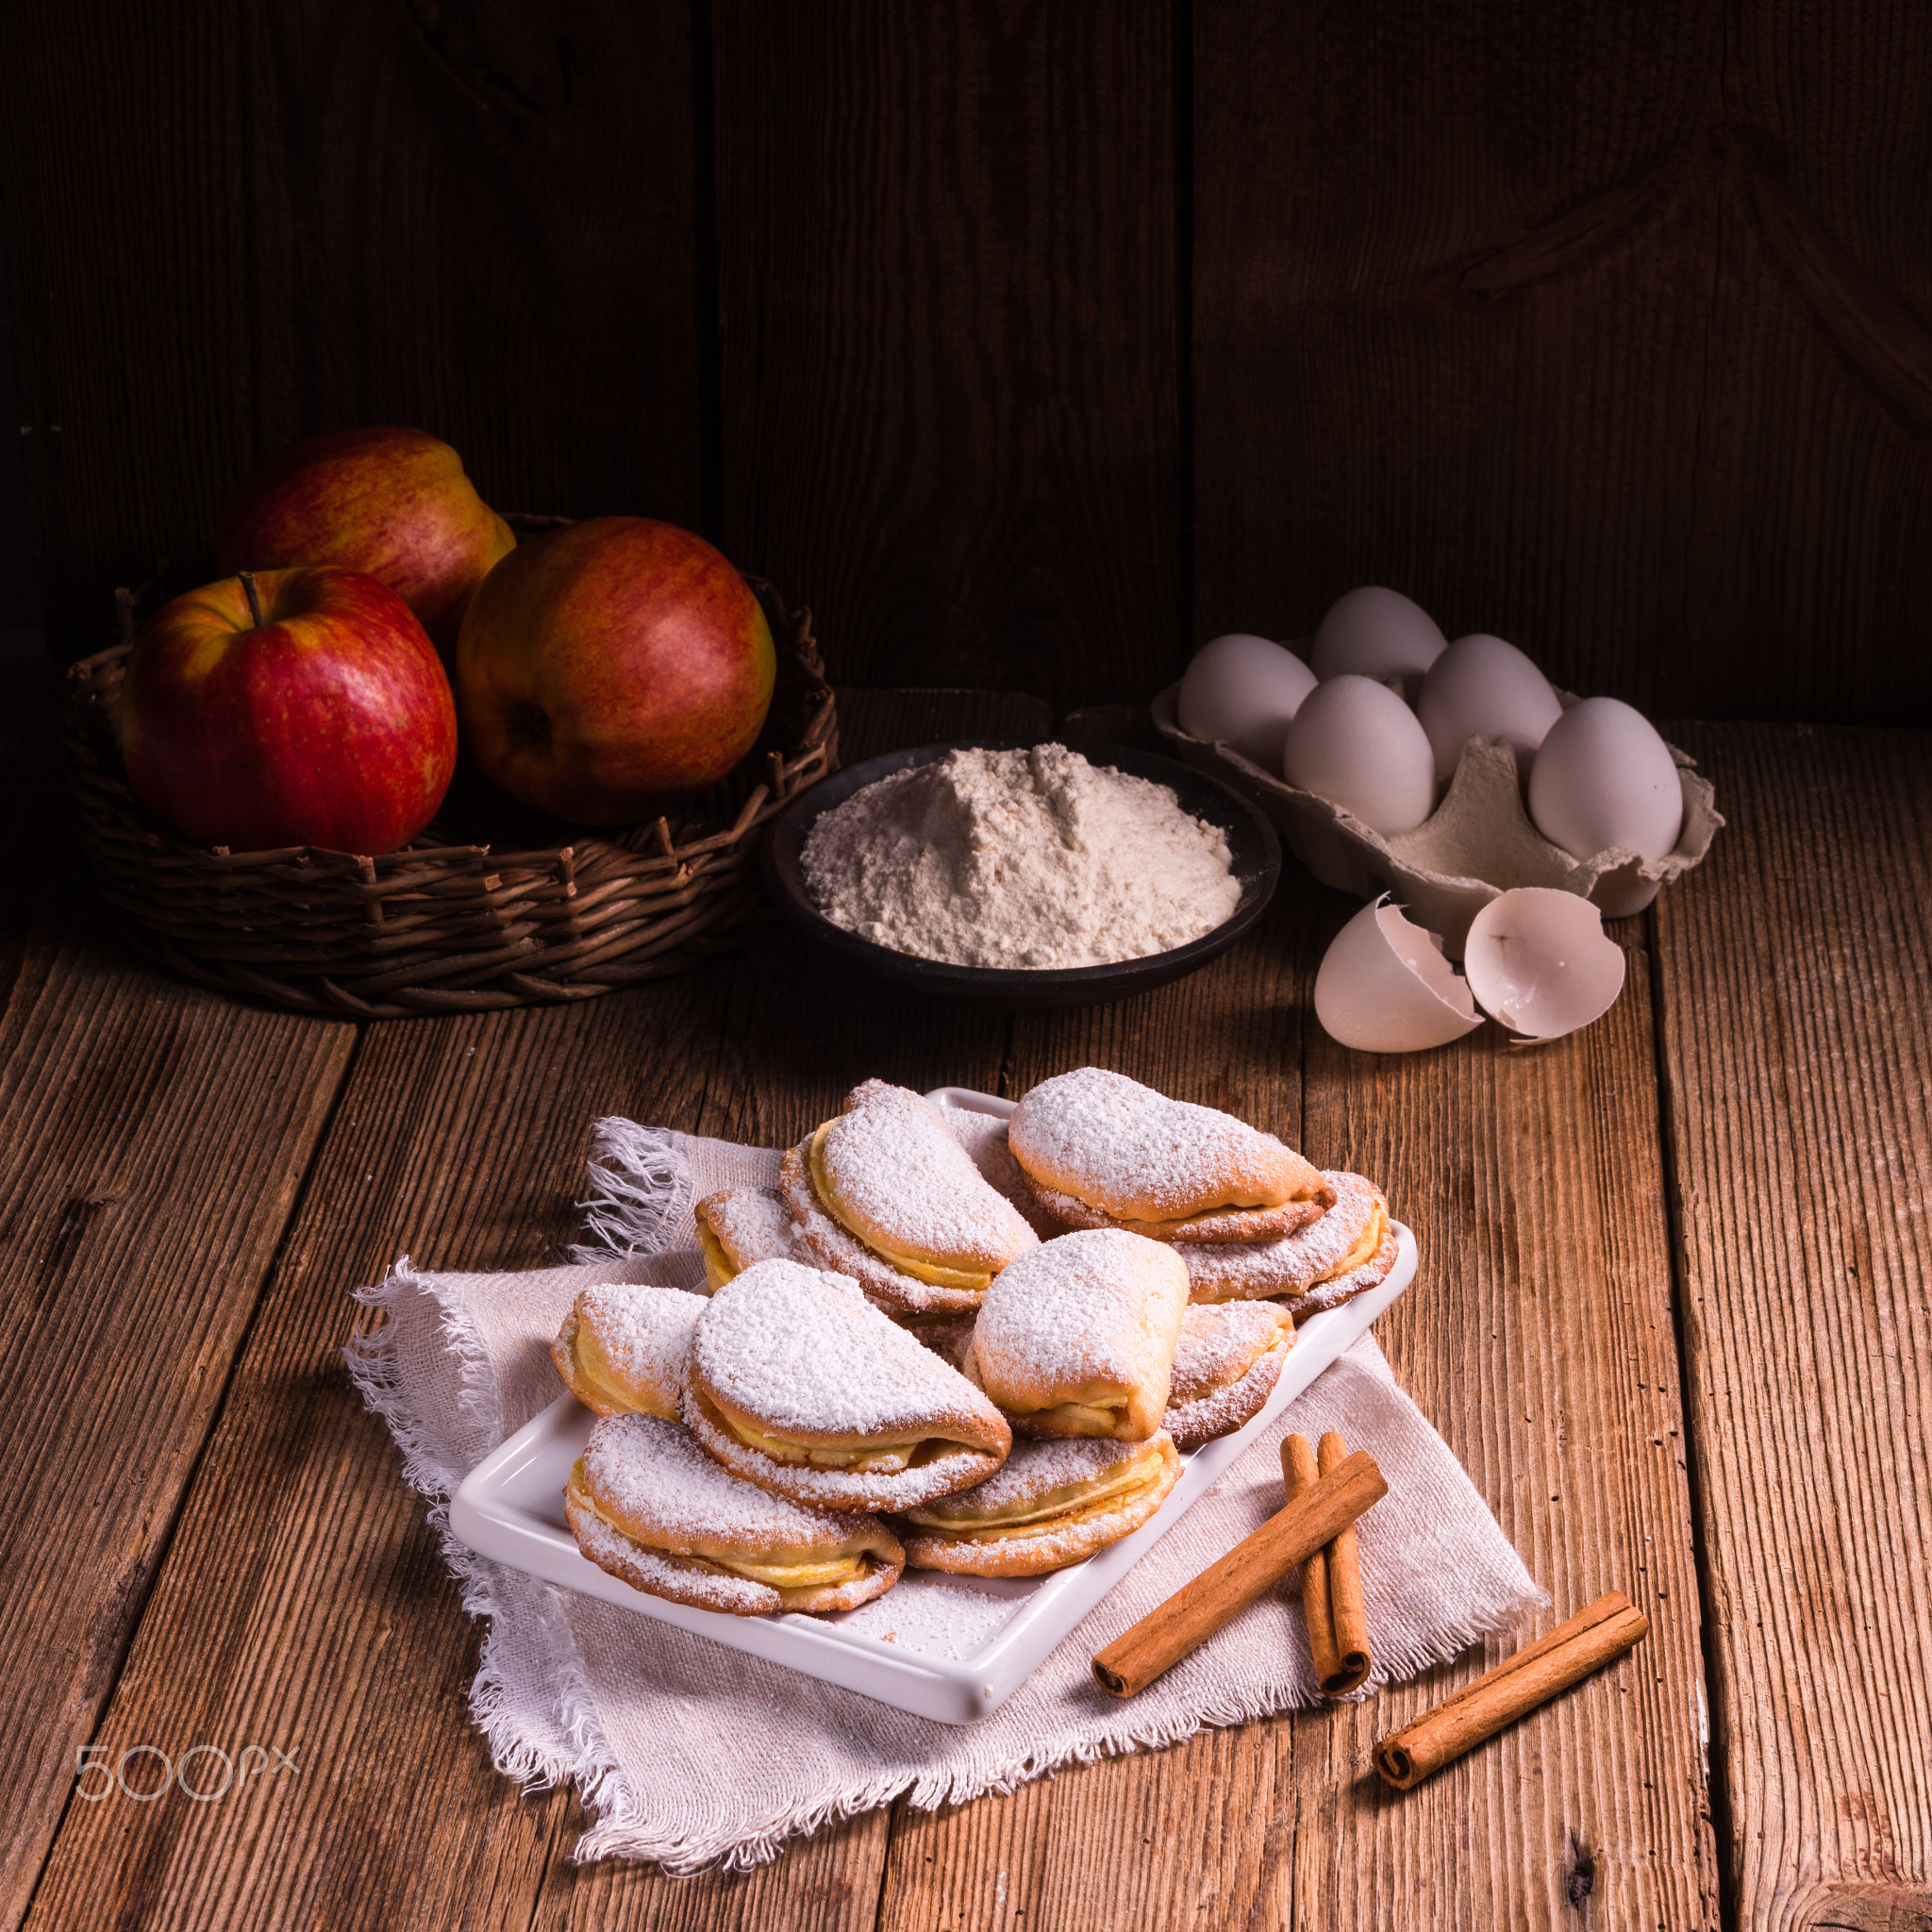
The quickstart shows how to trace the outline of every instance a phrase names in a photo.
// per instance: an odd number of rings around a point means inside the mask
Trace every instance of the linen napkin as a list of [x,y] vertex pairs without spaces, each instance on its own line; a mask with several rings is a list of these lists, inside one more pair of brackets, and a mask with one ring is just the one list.
[[[1280,1440],[1337,1428],[1378,1461],[1391,1491],[1357,1525],[1374,1671],[1365,1693],[1444,1661],[1546,1602],[1443,1441],[1399,1388],[1373,1340],[1365,1336],[1285,1411],[997,1712],[966,1726],[932,1722],[480,1557],[447,1534],[447,1504],[466,1472],[561,1392],[546,1347],[583,1286],[613,1279],[702,1288],[691,1203],[722,1186],[774,1183],[780,1154],[609,1119],[594,1129],[583,1243],[567,1265],[517,1274],[425,1274],[402,1257],[382,1283],[357,1292],[367,1308],[347,1351],[352,1377],[403,1450],[405,1478],[424,1495],[469,1612],[491,1619],[471,1704],[501,1772],[532,1787],[573,1780],[591,1823],[575,1849],[579,1863],[613,1857],[652,1859],[675,1874],[720,1863],[741,1870],[774,1857],[788,1838],[904,1797],[924,1809],[1016,1787],[1066,1764],[1174,1742],[1199,1730],[1320,1703],[1292,1576],[1133,1700],[1118,1702],[1092,1682],[1091,1657],[1281,1507]],[[987,1164],[987,1122],[947,1111],[961,1138]],[[889,1611],[894,1592],[853,1615]],[[1411,1294],[1431,1294],[1425,1263]]]

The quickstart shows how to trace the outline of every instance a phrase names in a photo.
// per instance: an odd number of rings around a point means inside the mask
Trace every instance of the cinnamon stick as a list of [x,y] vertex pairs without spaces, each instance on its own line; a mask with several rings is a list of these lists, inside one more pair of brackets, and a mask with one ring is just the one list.
[[[1336,1643],[1328,1583],[1327,1546],[1311,1553],[1304,1563],[1302,1598],[1312,1659],[1318,1684],[1340,1672],[1340,1657]],[[1291,1501],[1313,1487],[1320,1474],[1317,1452],[1306,1437],[1293,1432],[1284,1440],[1281,1452],[1284,1485]]]
[[[1372,1668],[1355,1533],[1352,1524],[1343,1528],[1330,1544],[1310,1556],[1304,1564],[1303,1603],[1318,1685],[1325,1696],[1341,1697],[1360,1688]],[[1330,1430],[1322,1437],[1319,1454],[1305,1437],[1293,1433],[1284,1441],[1282,1455],[1285,1486],[1291,1500],[1342,1462],[1349,1452],[1340,1432]]]
[[1136,1694],[1194,1649],[1387,1493],[1387,1484],[1372,1457],[1359,1450],[1343,1460],[1182,1590],[1095,1656],[1092,1666],[1096,1679],[1112,1694],[1124,1698]]
[[[1341,1664],[1335,1681],[1324,1681],[1322,1688],[1329,1697],[1346,1695],[1360,1687],[1370,1674],[1372,1663],[1355,1529],[1352,1524],[1340,1532],[1326,1552],[1330,1598],[1336,1646]],[[1346,1459],[1349,1450],[1340,1431],[1324,1432],[1319,1446],[1319,1468],[1325,1475]]]
[[1649,1632],[1649,1621],[1621,1592],[1609,1592],[1561,1625],[1374,1747],[1373,1760],[1385,1781],[1406,1790],[1629,1650]]

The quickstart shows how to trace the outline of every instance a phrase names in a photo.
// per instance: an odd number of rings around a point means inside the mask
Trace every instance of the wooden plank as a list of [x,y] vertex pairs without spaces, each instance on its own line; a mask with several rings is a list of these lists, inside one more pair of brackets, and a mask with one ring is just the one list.
[[1587,1901],[1590,1924],[1713,1927],[1720,1919],[1704,1751],[1705,1701],[1659,1141],[1654,1021],[1640,923],[1623,923],[1627,979],[1621,1000],[1596,1026],[1543,1048],[1512,1051],[1493,1025],[1441,1054],[1379,1060],[1348,1053],[1313,1031],[1307,1066],[1309,1139],[1386,1181],[1392,1201],[1411,1206],[1431,1278],[1380,1326],[1396,1374],[1453,1449],[1555,1606],[1534,1627],[1546,1629],[1608,1589],[1623,1589],[1653,1622],[1637,1654],[1413,1792],[1392,1800],[1367,1769],[1370,1745],[1517,1645],[1491,1642],[1485,1657],[1330,1723],[1315,1719],[1295,1726],[1293,1788],[1324,1826],[1295,1840],[1294,1903],[1314,1923],[1386,1924],[1418,1903],[1433,1923],[1574,1925]]
[[1074,1064],[1105,1063],[1187,1098],[1237,1110],[1330,1163],[1374,1175],[1419,1234],[1425,1272],[1377,1330],[1399,1377],[1444,1436],[1557,1607],[1551,1622],[1608,1587],[1623,1587],[1652,1614],[1655,1633],[1635,1658],[1407,1796],[1391,1797],[1370,1770],[1369,1747],[1514,1643],[1357,1706],[1202,1737],[1171,1750],[1076,1770],[1008,1798],[907,1821],[893,1840],[882,1928],[984,1923],[988,1874],[1003,1874],[1011,1924],[1073,1928],[1130,1924],[1575,1924],[1586,1898],[1594,1924],[1700,1926],[1718,1923],[1711,1842],[1703,1813],[1698,1614],[1677,1405],[1648,987],[1641,950],[1621,1005],[1588,1033],[1531,1055],[1506,1051],[1492,1029],[1442,1053],[1379,1060],[1340,1050],[1305,1015],[1312,966],[1353,905],[1291,876],[1259,935],[1191,981],[1136,1003],[1016,1027],[1013,1091]]
[[58,678],[45,662],[0,665],[0,860],[10,887],[0,908],[0,1459],[11,1488],[0,1543],[0,1724],[11,1744],[0,1775],[0,1925],[19,1924],[74,1787],[76,1753],[95,1734],[317,1141],[354,1050],[355,1027],[241,1007],[143,970],[100,924],[82,897],[55,739]]
[[1449,631],[1491,630],[1519,642],[1565,686],[1684,715],[1932,722],[1932,663],[1918,642],[1932,583],[1926,505],[1932,500],[1932,278],[1918,225],[1891,184],[1932,162],[1932,128],[1911,108],[1905,79],[1932,57],[1932,14],[1906,4],[1808,7],[1761,0],[1727,8],[1627,0],[1579,9],[1387,0],[1335,10],[1198,0],[1193,8],[1195,161],[1192,358],[1196,641],[1231,629],[1306,635],[1336,595],[1358,583],[1390,583],[1418,598]]
[[625,509],[695,525],[702,512],[695,158],[688,8],[679,0],[558,0],[477,12],[291,0],[183,15],[153,0],[144,5],[8,8],[0,61],[32,79],[0,126],[26,450],[51,624],[65,641],[95,649],[111,632],[111,587],[203,555],[225,495],[256,458],[302,435],[364,422],[411,422],[456,443],[487,498],[502,508],[579,514]]
[[1932,1573],[1928,1573],[1932,1280],[1932,923],[1924,892],[1932,869],[1932,740],[1922,734],[1685,725],[1671,730],[1706,766],[1729,822],[1702,870],[1658,900],[1655,914],[1690,1413],[1697,1458],[1724,1858],[1740,1925],[1894,1927],[1932,1923]]
[[[873,1070],[890,1054],[883,1009],[862,990],[823,985],[789,936],[777,935],[697,974],[562,1009],[388,1024],[370,1029],[100,1737],[114,1752],[147,1741],[176,1754],[198,1742],[294,1746],[303,1770],[233,1802],[74,1806],[35,1904],[35,1924],[362,1924],[377,1900],[385,1926],[526,1928],[534,1920],[664,1926],[870,1926],[884,1852],[885,1814],[817,1837],[758,1874],[669,1882],[635,1866],[581,1873],[567,1857],[584,1819],[567,1793],[526,1800],[494,1772],[464,1702],[477,1647],[384,1424],[362,1410],[341,1363],[353,1311],[345,1296],[408,1249],[421,1266],[533,1266],[568,1237],[591,1119],[612,1110],[691,1128],[741,1123],[801,1132],[827,1067]],[[906,740],[1045,724],[1024,701],[850,694],[841,703],[851,758]],[[1005,1019],[990,1012],[954,1030],[952,1076],[997,1080]],[[770,1042],[756,1108],[739,1090]],[[939,1049],[913,1047],[898,1062],[908,1073]]]
[[1066,703],[1142,696],[1178,671],[1182,557],[1170,10],[1148,0],[1103,8],[1040,8],[1010,0],[967,8],[908,8],[866,0],[803,8],[774,0],[719,0],[715,19],[724,527],[728,553],[791,588],[820,614],[838,679],[1014,687]]

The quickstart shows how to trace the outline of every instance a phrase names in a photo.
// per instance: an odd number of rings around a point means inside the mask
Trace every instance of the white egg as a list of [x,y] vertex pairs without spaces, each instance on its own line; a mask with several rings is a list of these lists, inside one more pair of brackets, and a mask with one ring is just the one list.
[[1318,685],[1303,702],[1288,729],[1282,769],[1288,784],[1327,800],[1384,835],[1411,831],[1428,817],[1434,803],[1434,762],[1429,741],[1416,717],[1394,692],[1370,677],[1346,674]]
[[1682,824],[1682,785],[1669,748],[1643,715],[1620,700],[1596,696],[1578,703],[1553,723],[1540,748],[1530,774],[1527,802],[1531,818],[1544,837],[1575,858],[1586,858],[1611,849],[1634,850],[1645,860],[1660,858],[1674,849]]
[[1398,675],[1406,680],[1419,679],[1446,647],[1443,633],[1426,612],[1405,595],[1384,587],[1362,587],[1346,593],[1324,614],[1308,655],[1315,676],[1324,681],[1344,674],[1379,677]]
[[1302,659],[1279,644],[1258,636],[1236,633],[1220,636],[1202,647],[1191,661],[1181,682],[1177,699],[1177,723],[1189,736],[1210,742],[1224,742],[1271,773],[1279,769],[1287,729],[1302,701],[1317,683],[1313,673]]
[[1468,984],[1442,957],[1440,939],[1405,919],[1385,894],[1352,918],[1330,944],[1319,968],[1312,995],[1318,1019],[1329,1035],[1345,1046],[1375,1053],[1417,1051],[1445,1044],[1482,1024]]
[[1433,748],[1438,777],[1452,776],[1467,739],[1480,734],[1506,737],[1516,750],[1519,773],[1526,774],[1543,737],[1561,714],[1561,704],[1548,680],[1524,653],[1498,637],[1474,633],[1455,641],[1427,667],[1416,703],[1417,713]]

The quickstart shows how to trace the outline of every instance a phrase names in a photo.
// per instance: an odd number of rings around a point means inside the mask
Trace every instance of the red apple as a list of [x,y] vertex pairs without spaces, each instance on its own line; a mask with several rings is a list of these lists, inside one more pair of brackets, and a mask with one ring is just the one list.
[[525,542],[492,570],[469,609],[458,646],[457,700],[466,741],[482,772],[515,797],[567,819],[592,824],[622,824],[650,816],[724,776],[754,746],[769,708],[775,678],[775,652],[764,613],[742,577],[710,543],[677,526],[643,518],[611,517],[586,521]]
[[254,470],[232,499],[215,540],[216,569],[225,574],[330,563],[368,573],[398,591],[447,659],[470,598],[491,566],[516,545],[513,532],[481,499],[453,448],[420,430],[402,427],[365,427],[312,438],[284,450]]
[[124,677],[120,717],[121,748],[133,788],[143,804],[194,842],[250,852],[308,844],[363,856],[393,851],[423,828],[444,798],[456,763],[456,716],[449,682],[428,637],[399,595],[368,575],[336,567],[314,567],[229,578],[182,595],[158,612],[133,646]]

